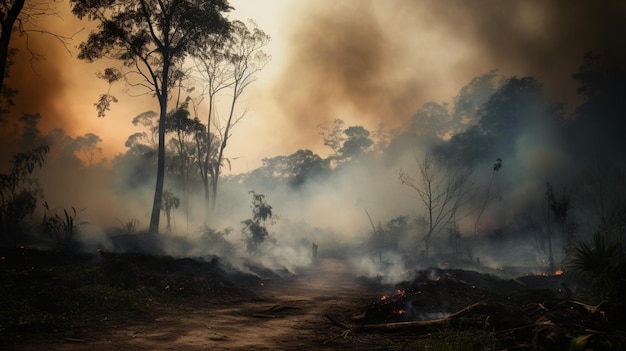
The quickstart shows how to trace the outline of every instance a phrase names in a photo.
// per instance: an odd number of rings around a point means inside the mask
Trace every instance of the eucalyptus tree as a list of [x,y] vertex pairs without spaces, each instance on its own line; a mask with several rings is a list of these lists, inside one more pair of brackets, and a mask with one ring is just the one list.
[[[158,99],[159,109],[157,176],[149,231],[152,235],[158,233],[164,181],[166,117],[168,110],[169,93],[185,74],[182,68],[185,59],[191,56],[196,56],[221,42],[220,38],[229,34],[231,28],[230,23],[223,14],[231,9],[227,0],[70,0],[72,11],[79,18],[98,22],[98,26],[79,47],[79,58],[91,62],[102,59],[121,60],[122,66],[108,68],[99,76],[111,84],[122,79],[131,87],[142,89],[145,94],[152,94]],[[103,116],[116,99],[110,92],[101,95],[96,105],[99,116]]]
[[[262,70],[271,57],[262,50],[269,42],[271,38],[264,32],[251,20],[248,25],[240,21],[233,21],[231,35],[224,44],[223,49],[205,51],[197,60],[197,67],[200,74],[200,79],[205,86],[204,93],[208,100],[208,113],[206,129],[205,159],[201,160],[200,168],[209,171],[210,177],[205,177],[205,194],[210,204],[210,213],[214,212],[217,200],[218,184],[222,169],[228,161],[224,154],[233,128],[246,113],[236,114],[236,107],[240,97],[249,85],[256,80],[256,73]],[[216,97],[219,92],[227,92],[228,96],[225,121],[221,121],[217,118]],[[218,150],[209,150],[215,146]],[[216,144],[214,138],[218,139]]]

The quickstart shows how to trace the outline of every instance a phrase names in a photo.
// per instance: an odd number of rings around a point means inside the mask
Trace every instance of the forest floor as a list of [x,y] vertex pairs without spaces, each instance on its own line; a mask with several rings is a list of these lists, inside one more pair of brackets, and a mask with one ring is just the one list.
[[390,286],[382,285],[375,279],[354,276],[346,262],[336,258],[322,258],[315,264],[293,273],[252,275],[228,270],[216,262],[113,254],[88,263],[72,258],[65,261],[55,258],[54,253],[18,252],[0,257],[1,293],[5,298],[0,303],[0,349],[5,350],[249,350],[488,350],[509,349],[522,350],[572,348],[573,343],[609,350],[626,345],[626,336],[607,320],[608,311],[595,310],[558,296],[549,286],[562,283],[558,277],[527,276],[520,279],[500,279],[487,274],[461,270],[433,270],[411,282]]
[[349,271],[344,262],[334,259],[323,259],[317,265],[286,278],[265,279],[243,291],[235,291],[232,295],[159,298],[148,306],[119,315],[109,321],[77,323],[69,330],[34,332],[28,329],[14,330],[3,335],[4,348],[11,350],[189,350],[333,350],[344,349],[387,350],[397,342],[388,336],[372,335],[349,335],[329,321],[324,315],[347,316],[361,314],[366,303],[381,294],[374,287],[361,285]]

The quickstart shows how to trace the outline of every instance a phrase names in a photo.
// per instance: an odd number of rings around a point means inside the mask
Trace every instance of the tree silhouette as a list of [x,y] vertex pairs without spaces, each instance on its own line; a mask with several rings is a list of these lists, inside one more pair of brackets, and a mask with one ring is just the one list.
[[260,176],[266,179],[278,180],[280,182],[285,182],[293,187],[297,187],[303,185],[308,180],[314,177],[323,175],[330,170],[329,163],[318,155],[307,149],[301,149],[290,155],[286,156],[278,156],[270,158],[266,158],[262,160],[264,166],[253,172],[253,176]]
[[369,148],[373,145],[373,141],[370,138],[370,132],[361,126],[351,126],[344,130],[344,133],[347,137],[343,143],[342,148],[338,151],[345,157],[353,158],[361,155]]
[[465,186],[470,173],[466,168],[450,166],[444,167],[437,165],[431,155],[426,155],[423,160],[415,158],[419,169],[418,177],[411,177],[401,169],[399,175],[401,183],[410,187],[416,191],[426,213],[427,230],[424,239],[425,254],[428,256],[430,252],[430,243],[433,237],[438,234],[454,219],[457,212],[462,205],[467,201],[469,193]]
[[[143,89],[145,93],[152,93],[157,98],[159,105],[157,176],[149,230],[152,235],[158,233],[164,181],[166,116],[168,112],[169,92],[185,75],[182,68],[185,58],[195,55],[207,50],[218,43],[217,39],[229,32],[230,26],[223,13],[231,9],[225,0],[202,1],[198,0],[94,0],[88,1],[70,0],[72,11],[76,16],[99,22],[98,26],[80,46],[79,58],[92,62],[99,59],[111,59],[123,62],[122,69],[112,68],[107,69],[99,76],[111,84],[123,79],[132,87]],[[96,105],[101,117],[116,99],[110,93],[104,93]]]
[[331,123],[323,124],[319,124],[317,127],[320,129],[319,134],[323,137],[324,145],[330,147],[333,151],[335,157],[339,157],[340,150],[346,138],[344,133],[344,128],[345,122],[340,119],[334,119]]
[[[210,215],[214,213],[217,200],[218,185],[222,169],[227,161],[224,154],[233,128],[245,114],[236,115],[236,106],[241,95],[250,84],[255,81],[255,74],[264,68],[270,57],[261,49],[270,42],[270,37],[257,26],[255,22],[250,21],[248,25],[240,21],[233,21],[231,35],[223,44],[223,50],[208,50],[198,57],[197,65],[202,81],[206,86],[206,94],[209,100],[209,111],[206,128],[207,140],[204,144],[208,149],[216,145],[213,139],[218,137],[217,152],[209,149],[204,151],[205,159],[201,168],[206,168],[211,177],[203,177],[203,180],[210,181],[210,194],[208,190],[208,184],[205,183],[205,195],[209,195],[207,199],[210,203]],[[227,88],[230,93],[230,99],[227,109],[227,117],[225,121],[221,121],[215,117],[216,112],[215,99],[217,94]],[[214,160],[209,159],[210,155],[216,155]]]
[[434,152],[437,157],[447,160],[455,159],[469,166],[502,155],[510,155],[518,152],[518,138],[528,125],[556,121],[562,112],[562,106],[551,101],[543,94],[542,86],[534,77],[512,77],[503,81],[496,91],[479,107],[474,106],[470,107],[476,111],[478,121],[463,132],[454,135],[446,142],[435,147]]

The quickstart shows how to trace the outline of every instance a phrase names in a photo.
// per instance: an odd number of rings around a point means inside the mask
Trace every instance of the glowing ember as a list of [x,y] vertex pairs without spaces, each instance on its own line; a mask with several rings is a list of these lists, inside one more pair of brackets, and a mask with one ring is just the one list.
[[405,311],[401,309],[402,310],[394,310],[393,313],[398,315],[402,315],[406,312]]
[[401,290],[397,290],[397,294],[402,297],[406,297],[407,296],[406,292],[407,291],[403,289]]
[[383,301],[385,301],[387,298],[388,297],[384,295],[382,296],[381,296],[380,300]]
[[559,270],[555,271],[555,275],[561,275],[563,274],[563,270],[561,269],[557,269]]

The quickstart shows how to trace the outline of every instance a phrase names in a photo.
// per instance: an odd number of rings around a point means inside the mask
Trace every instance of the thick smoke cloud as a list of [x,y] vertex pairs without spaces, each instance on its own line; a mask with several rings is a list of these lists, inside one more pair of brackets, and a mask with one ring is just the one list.
[[497,68],[503,75],[534,76],[545,84],[546,90],[551,96],[571,104],[579,101],[570,75],[577,70],[586,51],[600,52],[609,49],[623,52],[626,48],[625,27],[626,4],[621,1],[608,1],[601,4],[591,1],[421,1],[417,2],[395,1],[324,1],[312,3],[300,12],[304,19],[292,24],[287,65],[273,89],[273,99],[283,114],[282,119],[291,123],[291,134],[309,141],[316,125],[337,118],[360,122],[374,129],[380,122],[391,128],[404,127],[407,118],[428,100],[442,101],[472,77]]
[[158,104],[151,96],[139,97],[130,97],[125,87],[115,86],[110,92],[120,98],[120,103],[113,106],[113,110],[104,118],[96,118],[97,114],[94,104],[100,94],[107,92],[108,87],[106,83],[96,77],[96,73],[113,63],[109,62],[88,63],[77,58],[79,43],[84,40],[93,24],[85,21],[80,21],[69,12],[69,3],[63,1],[55,1],[40,15],[32,17],[24,24],[27,34],[15,32],[12,38],[11,47],[17,49],[17,54],[12,59],[12,64],[9,68],[9,77],[4,81],[9,87],[18,91],[14,99],[15,105],[11,107],[10,112],[1,116],[0,134],[7,142],[19,140],[21,133],[21,118],[25,115],[40,114],[41,118],[38,122],[38,127],[44,134],[58,128],[72,136],[94,133],[103,139],[103,156],[110,159],[120,151],[127,135],[121,134],[119,130],[133,130],[129,120],[139,113],[154,109]]
[[[56,43],[41,41],[37,46],[37,53],[31,54],[23,41],[18,41],[18,51],[13,63],[9,68],[9,77],[6,82],[10,88],[17,90],[17,94],[14,98],[15,104],[11,109],[11,114],[1,116],[5,123],[3,128],[5,132],[19,125],[19,120],[24,113],[32,115],[45,111],[47,118],[39,124],[45,124],[48,130],[57,126],[72,126],[71,117],[65,111],[61,103],[66,87],[65,77],[62,72],[61,57],[64,53],[69,59],[67,52],[63,53]],[[2,133],[5,138],[15,138],[20,134],[8,133]],[[41,57],[35,55],[43,52],[47,54]]]

